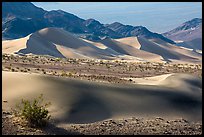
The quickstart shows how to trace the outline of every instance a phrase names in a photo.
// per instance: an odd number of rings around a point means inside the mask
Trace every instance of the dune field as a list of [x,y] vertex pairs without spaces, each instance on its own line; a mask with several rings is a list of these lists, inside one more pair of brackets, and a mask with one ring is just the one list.
[[[31,34],[24,38],[14,40],[10,40],[2,41],[2,52],[9,54],[26,54],[45,55],[49,55],[54,57],[71,58],[99,59],[114,60],[131,60],[136,62],[141,60],[154,62],[187,63],[192,63],[201,64],[202,60],[202,55],[196,51],[191,51],[187,50],[166,42],[160,39],[149,39],[138,37],[130,37],[118,39],[114,39],[108,38],[94,42],[88,40],[77,38],[70,33],[61,29],[57,28],[45,28],[38,31],[32,34]],[[13,46],[17,44],[19,46]]]
[[[48,109],[51,115],[52,127],[47,134],[73,134],[67,131],[71,130],[80,134],[201,134],[202,123],[202,52],[181,47],[166,42],[160,39],[149,39],[141,37],[129,37],[117,39],[107,38],[96,41],[92,41],[81,38],[77,38],[70,33],[58,28],[44,28],[23,38],[12,40],[6,40],[2,41],[2,79],[3,83],[2,94],[2,113],[5,115],[10,114],[11,110],[23,99],[30,100],[37,97],[42,93],[46,102],[51,102],[51,106]],[[42,134],[37,132],[28,132],[24,130],[25,134]],[[3,128],[5,133],[9,131],[5,128]],[[150,131],[149,128],[155,128]],[[16,135],[16,131],[12,131]]]
[[2,135],[202,135],[202,30],[201,3],[128,3],[104,3],[69,3],[51,2],[47,3],[39,2],[2,2]]

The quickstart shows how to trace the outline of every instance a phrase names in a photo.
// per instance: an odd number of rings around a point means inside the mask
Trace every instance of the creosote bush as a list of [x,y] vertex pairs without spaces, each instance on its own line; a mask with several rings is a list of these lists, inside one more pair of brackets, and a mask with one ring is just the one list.
[[67,73],[64,71],[62,71],[61,76],[67,76]]
[[17,109],[15,110],[16,114],[24,119],[28,122],[29,126],[34,127],[41,127],[46,126],[47,123],[51,116],[50,114],[49,116],[49,111],[47,109],[48,106],[52,104],[50,102],[48,103],[43,104],[43,94],[41,94],[38,98],[34,98],[34,100],[32,101],[22,99],[21,103],[17,104]]

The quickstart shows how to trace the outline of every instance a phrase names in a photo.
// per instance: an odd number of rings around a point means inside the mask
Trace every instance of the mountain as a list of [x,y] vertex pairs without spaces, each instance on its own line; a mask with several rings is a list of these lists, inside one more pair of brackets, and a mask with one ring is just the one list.
[[28,35],[31,33],[36,32],[34,31],[39,30],[43,28],[47,27],[46,21],[45,23],[43,20],[39,21],[38,19],[32,18],[26,19],[18,18],[14,17],[16,18],[13,18],[9,20],[7,20],[4,24],[3,22],[2,29],[2,33],[3,37],[7,38],[8,39],[15,39],[27,36]]
[[198,18],[195,18],[182,24],[176,28],[170,31],[163,34],[166,37],[177,42],[177,45],[180,46],[188,48],[202,50],[202,19]]
[[133,26],[114,23],[107,25],[102,24],[98,21],[93,19],[89,19],[85,20],[78,17],[74,15],[61,10],[55,10],[47,11],[40,8],[36,6],[29,2],[2,2],[2,39],[13,39],[20,38],[24,37],[41,29],[48,27],[54,27],[61,28],[74,34],[79,37],[82,37],[90,40],[94,40],[94,41],[109,37],[110,38],[120,38],[124,37],[135,36],[149,38],[159,38],[165,41],[170,43],[174,43],[174,42],[166,38],[160,34],[155,33],[151,32],[146,28],[141,26]]
[[14,39],[24,37],[34,32],[47,26],[47,22],[44,19],[43,15],[47,12],[41,8],[36,7],[36,6],[29,2],[2,2],[2,39]]
[[[3,2],[3,9],[2,16],[3,14],[2,29],[2,33],[4,37],[12,38],[13,39],[17,38],[24,37],[34,32],[46,27],[55,27],[63,28],[68,31],[76,33],[79,33],[84,32],[82,25],[84,20],[72,14],[59,10],[46,11],[42,9],[37,7],[31,3],[29,2]],[[11,10],[8,8],[12,7]],[[25,12],[25,17],[24,15]],[[29,24],[31,25],[26,25]]]
[[170,31],[163,34],[165,36],[175,41],[190,41],[197,38],[202,38],[202,19],[198,18],[195,18],[182,24],[176,28]]
[[117,39],[107,38],[100,40],[96,42],[87,40],[73,36],[72,34],[68,32],[63,29],[50,27],[51,28],[45,28],[35,32],[23,38],[11,40],[2,41],[2,52],[9,54],[24,54],[47,55],[56,57],[67,58],[81,58],[96,59],[119,60],[146,61],[161,62],[181,62],[202,63],[202,54],[198,53],[195,51],[190,51],[169,43],[157,38],[153,39],[147,39],[143,37],[129,37]]
[[146,28],[142,26],[138,26],[124,25],[118,22],[115,22],[111,24],[108,24],[105,26],[120,34],[122,34],[123,37],[132,37],[130,36],[144,37],[148,39],[155,38],[159,38],[163,40],[172,44],[174,44],[174,42],[173,41],[166,38],[160,34],[151,32]]
[[92,32],[94,35],[98,35],[102,37],[109,36],[113,38],[118,38],[122,37],[122,35],[106,27],[98,21],[93,19],[88,19],[83,22],[86,27],[91,31],[88,32]]
[[2,2],[2,18],[5,19],[10,18],[8,17],[13,17],[26,18],[24,19],[29,18],[43,18],[43,16],[46,11],[41,8],[37,7],[31,3],[29,2]]

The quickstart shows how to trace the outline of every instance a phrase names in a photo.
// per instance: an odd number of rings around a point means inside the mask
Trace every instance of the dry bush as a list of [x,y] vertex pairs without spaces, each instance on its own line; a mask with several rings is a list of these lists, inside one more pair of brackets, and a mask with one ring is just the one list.
[[24,119],[28,122],[29,126],[34,127],[42,127],[46,125],[51,116],[50,114],[49,116],[49,111],[47,109],[48,106],[52,104],[50,102],[48,103],[43,104],[43,94],[41,94],[38,98],[34,98],[34,100],[32,101],[22,99],[20,103],[16,105],[16,109],[14,109],[16,115],[19,116]]

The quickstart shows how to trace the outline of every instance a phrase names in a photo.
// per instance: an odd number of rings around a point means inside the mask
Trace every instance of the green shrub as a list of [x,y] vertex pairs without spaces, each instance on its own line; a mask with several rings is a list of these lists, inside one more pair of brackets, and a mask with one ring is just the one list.
[[70,77],[72,77],[73,75],[70,71],[68,75]]
[[37,98],[36,98],[31,102],[32,101],[22,99],[21,103],[17,104],[16,114],[18,115],[24,119],[28,122],[29,126],[34,127],[42,127],[46,125],[51,116],[50,114],[49,116],[49,110],[48,112],[47,107],[52,103],[45,103],[43,106],[43,94],[42,94]]
[[62,71],[61,76],[67,76],[67,73],[64,71]]

